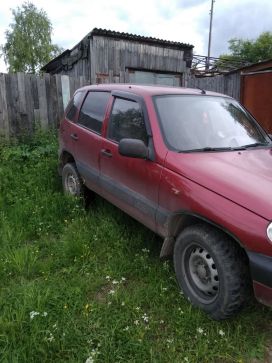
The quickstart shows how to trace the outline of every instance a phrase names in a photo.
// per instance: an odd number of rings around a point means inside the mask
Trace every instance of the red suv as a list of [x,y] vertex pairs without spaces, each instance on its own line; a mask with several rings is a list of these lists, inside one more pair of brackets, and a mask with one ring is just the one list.
[[272,145],[268,135],[245,109],[235,100],[227,96],[195,89],[116,84],[89,86],[77,90],[67,108],[60,126],[59,166],[65,192],[78,196],[82,194],[85,187],[99,194],[161,236],[164,240],[160,257],[173,256],[177,280],[184,293],[193,304],[201,308],[215,319],[224,319],[236,312],[244,304],[252,282],[256,299],[267,305],[272,305]]

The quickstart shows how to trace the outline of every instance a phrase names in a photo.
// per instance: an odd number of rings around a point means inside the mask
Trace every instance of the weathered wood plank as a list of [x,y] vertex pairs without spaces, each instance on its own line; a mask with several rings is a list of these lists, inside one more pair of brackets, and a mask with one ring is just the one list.
[[5,76],[4,74],[0,74],[0,138],[4,137],[5,139],[9,139],[10,135],[10,130],[8,114],[7,98],[6,89],[6,85]]

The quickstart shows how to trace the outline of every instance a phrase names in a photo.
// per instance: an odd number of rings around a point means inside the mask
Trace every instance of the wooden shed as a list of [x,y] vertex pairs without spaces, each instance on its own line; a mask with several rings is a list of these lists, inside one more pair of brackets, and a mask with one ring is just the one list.
[[52,74],[65,74],[74,77],[84,76],[91,84],[100,83],[126,83],[159,84],[177,86],[184,85],[185,74],[189,72],[191,66],[193,55],[193,46],[189,44],[130,34],[95,28],[80,41],[73,49],[67,50],[44,66],[41,71]]

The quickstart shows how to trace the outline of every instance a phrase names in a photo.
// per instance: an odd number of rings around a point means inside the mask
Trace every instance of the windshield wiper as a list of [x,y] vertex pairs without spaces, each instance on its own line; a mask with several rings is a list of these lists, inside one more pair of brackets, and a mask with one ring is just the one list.
[[185,152],[183,153],[194,152],[201,152],[218,151],[232,151],[241,150],[245,150],[245,148],[244,146],[238,147],[207,147],[196,149],[185,150],[181,150],[177,151],[180,153]]
[[255,142],[255,143],[244,145],[242,146],[245,148],[253,147],[262,146],[266,146],[270,144],[269,142]]

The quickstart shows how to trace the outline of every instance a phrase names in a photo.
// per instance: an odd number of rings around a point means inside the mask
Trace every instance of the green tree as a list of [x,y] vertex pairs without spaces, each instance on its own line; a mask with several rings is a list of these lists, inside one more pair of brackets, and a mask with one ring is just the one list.
[[225,62],[223,61],[229,61],[249,63],[257,63],[257,62],[272,58],[272,32],[263,32],[257,39],[253,40],[246,40],[234,38],[228,41],[229,45],[229,49],[230,53],[221,55],[218,64],[222,66]]
[[9,25],[9,29],[5,31],[6,43],[1,46],[1,52],[8,67],[8,72],[15,72],[38,73],[41,67],[63,51],[63,50],[51,42],[52,25],[45,11],[41,9],[37,9],[35,5],[29,2],[25,2],[22,6],[12,10],[13,22]]

